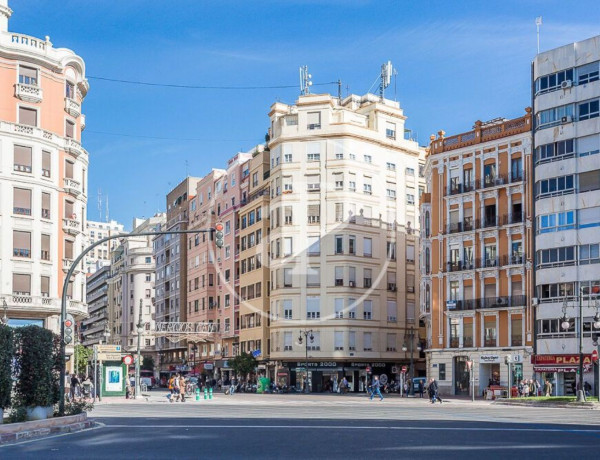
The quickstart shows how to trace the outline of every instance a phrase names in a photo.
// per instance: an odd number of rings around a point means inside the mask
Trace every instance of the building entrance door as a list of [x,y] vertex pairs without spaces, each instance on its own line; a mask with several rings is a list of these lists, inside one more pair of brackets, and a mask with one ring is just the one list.
[[454,367],[453,371],[455,395],[462,395],[469,396],[469,374],[466,363],[468,358],[465,356],[459,356],[454,358]]

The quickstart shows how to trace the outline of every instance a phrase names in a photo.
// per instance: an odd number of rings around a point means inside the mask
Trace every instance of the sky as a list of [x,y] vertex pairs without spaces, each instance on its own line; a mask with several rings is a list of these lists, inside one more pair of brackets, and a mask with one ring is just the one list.
[[[399,73],[385,95],[398,100],[407,118],[406,126],[423,146],[428,143],[429,135],[443,129],[449,135],[470,130],[475,120],[519,117],[530,104],[530,63],[537,50],[535,18],[542,15],[541,44],[542,51],[600,34],[600,9],[596,0],[415,1],[353,0],[263,0],[241,1],[168,0],[8,0],[13,13],[8,30],[40,37],[49,36],[55,47],[71,48],[85,60],[90,89],[83,105],[87,125],[81,140],[90,154],[88,220],[106,219],[105,205],[100,217],[97,194],[109,199],[110,216],[130,229],[133,217],[147,217],[165,209],[165,194],[188,175],[201,177],[214,168],[222,168],[230,157],[263,142],[269,123],[267,115],[272,102],[293,103],[299,94],[298,66],[308,65],[314,83],[313,92],[337,94],[337,85],[327,84],[342,79],[343,95],[375,91],[381,64],[390,60]],[[165,84],[204,86],[294,86],[248,90],[187,89],[125,84],[102,80],[97,77]]]

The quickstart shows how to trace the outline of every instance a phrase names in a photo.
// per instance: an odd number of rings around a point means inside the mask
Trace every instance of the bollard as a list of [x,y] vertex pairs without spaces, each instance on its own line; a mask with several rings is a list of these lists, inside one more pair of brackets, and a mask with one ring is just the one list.
[[204,400],[207,400],[208,398],[208,390],[205,386],[204,391]]
[[200,400],[200,389],[198,388],[196,388],[195,395],[195,400],[198,401]]
[[211,399],[212,401],[213,397],[213,391],[212,386],[209,390],[209,399]]

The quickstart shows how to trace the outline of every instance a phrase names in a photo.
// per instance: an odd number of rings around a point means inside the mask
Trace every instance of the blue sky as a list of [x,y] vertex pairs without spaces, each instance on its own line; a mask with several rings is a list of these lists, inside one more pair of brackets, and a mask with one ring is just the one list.
[[[267,1],[99,0],[72,1],[13,0],[8,3],[14,11],[9,30],[42,37],[48,34],[56,47],[69,47],[86,60],[88,76],[177,84],[225,86],[273,86],[298,84],[298,66],[308,64],[314,83],[341,80],[351,93],[363,94],[372,86],[382,63],[390,59],[398,70],[397,97],[407,117],[407,127],[417,133],[420,144],[427,144],[429,135],[442,129],[451,134],[469,130],[475,120],[519,116],[530,103],[530,62],[536,51],[535,16],[543,16],[541,51],[600,34],[600,9],[596,0],[562,1],[549,0],[465,1],[292,0]],[[88,123],[82,139],[90,154],[88,219],[98,219],[97,192],[110,196],[110,216],[130,227],[133,216],[149,216],[164,208],[165,194],[188,174],[202,176],[213,167],[222,167],[229,157],[262,141],[268,125],[268,108],[274,101],[294,102],[298,88],[243,91],[172,89],[111,83],[90,78],[91,87],[83,107]],[[314,92],[337,92],[335,85],[316,87]]]

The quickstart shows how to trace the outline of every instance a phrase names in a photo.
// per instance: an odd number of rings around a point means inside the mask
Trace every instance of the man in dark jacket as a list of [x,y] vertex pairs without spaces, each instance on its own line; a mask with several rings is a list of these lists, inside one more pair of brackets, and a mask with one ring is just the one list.
[[380,401],[383,401],[383,397],[380,390],[381,385],[378,376],[374,376],[371,385],[371,393],[370,400],[372,400],[375,395],[379,395]]
[[441,404],[443,400],[439,397],[438,392],[438,385],[434,378],[431,378],[429,382],[428,389],[428,394],[430,398],[432,404],[434,404],[437,398]]

